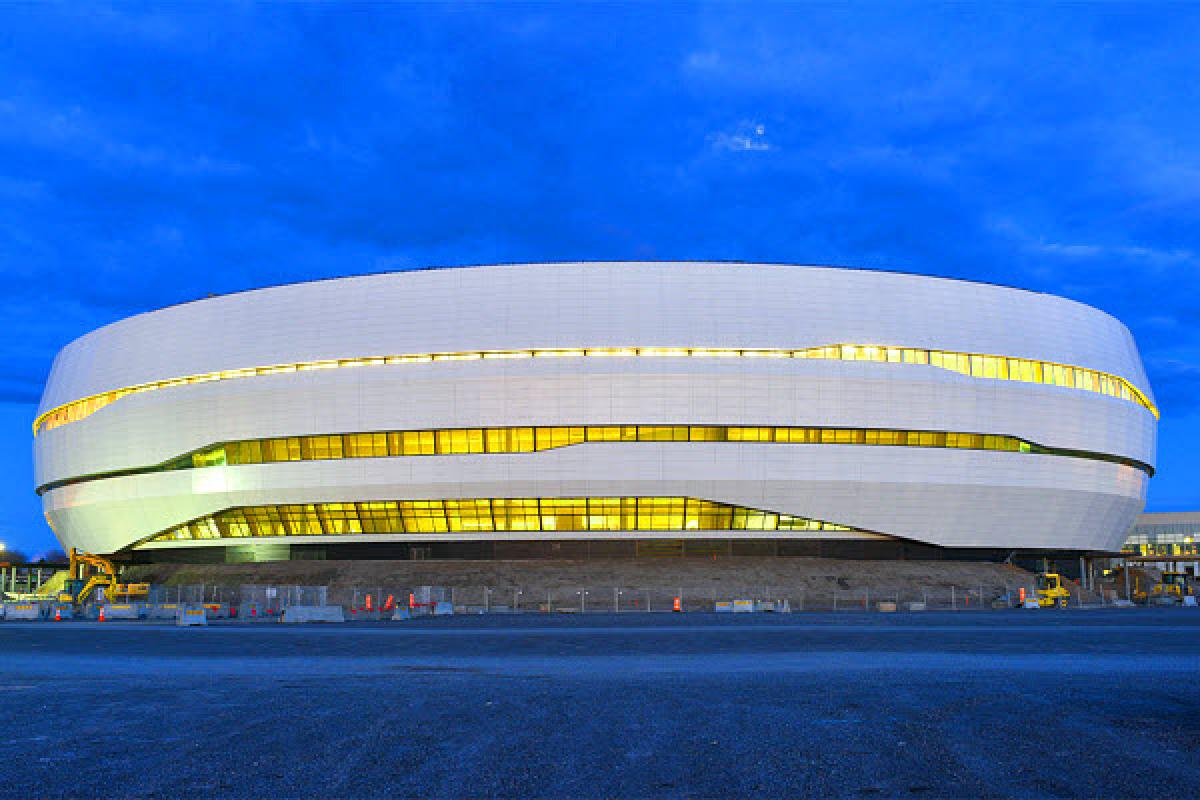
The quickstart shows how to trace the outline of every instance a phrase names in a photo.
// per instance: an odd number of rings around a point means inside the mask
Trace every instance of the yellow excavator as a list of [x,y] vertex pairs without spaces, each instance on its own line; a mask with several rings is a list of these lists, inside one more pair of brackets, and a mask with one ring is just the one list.
[[59,602],[80,606],[87,602],[98,589],[103,589],[105,599],[110,602],[121,600],[134,600],[145,599],[149,593],[150,585],[146,583],[133,583],[123,584],[118,582],[116,569],[108,559],[72,548],[69,557],[68,575],[63,588],[57,598]]
[[1036,575],[1036,587],[1037,599],[1039,607],[1050,607],[1057,606],[1061,608],[1066,608],[1070,597],[1070,590],[1065,586],[1061,575],[1057,573],[1045,572]]
[[1184,597],[1196,595],[1196,589],[1192,586],[1190,577],[1187,573],[1176,571],[1167,571],[1162,573],[1158,582],[1147,591],[1134,591],[1134,601],[1152,605],[1163,605],[1180,604],[1184,602]]

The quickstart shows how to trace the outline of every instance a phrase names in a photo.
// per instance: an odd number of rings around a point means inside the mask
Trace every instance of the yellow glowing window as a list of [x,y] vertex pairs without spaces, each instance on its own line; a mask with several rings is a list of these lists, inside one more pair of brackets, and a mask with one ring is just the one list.
[[770,442],[773,438],[773,429],[768,427],[748,427],[741,426],[737,427],[730,427],[728,430],[729,441],[758,442]]
[[238,379],[297,371],[497,358],[562,357],[609,357],[670,356],[829,359],[931,365],[979,378],[1041,383],[1100,393],[1140,404],[1158,416],[1158,411],[1142,393],[1122,378],[1092,370],[1017,358],[865,344],[843,344],[793,350],[704,348],[636,347],[561,348],[495,351],[472,351],[333,359],[237,369],[173,378],[116,389],[66,403],[41,414],[34,422],[34,434],[80,420],[131,394],[212,381]]
[[692,355],[696,357],[708,357],[725,358],[736,357],[740,355],[739,350],[723,349],[692,349]]
[[638,355],[637,349],[633,348],[594,348],[586,350],[586,356],[603,357],[630,357]]
[[587,441],[600,441],[609,442],[621,440],[621,430],[620,426],[593,426],[586,429]]
[[39,486],[38,493],[59,486],[123,475],[216,467],[352,458],[483,454],[528,453],[572,446],[586,442],[709,442],[922,447],[1016,452],[1098,460],[1126,465],[1153,474],[1151,467],[1130,459],[1105,454],[1048,448],[1010,436],[964,432],[913,431],[864,428],[829,428],[773,426],[606,425],[602,426],[572,426],[456,429],[372,432],[280,438],[221,443],[154,466],[105,474],[95,474]]

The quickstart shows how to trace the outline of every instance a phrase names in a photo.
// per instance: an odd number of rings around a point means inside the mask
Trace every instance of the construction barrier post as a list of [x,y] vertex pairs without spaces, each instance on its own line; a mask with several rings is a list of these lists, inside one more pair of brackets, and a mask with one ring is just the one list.
[[676,596],[673,600],[673,612],[682,612],[682,605],[680,596]]

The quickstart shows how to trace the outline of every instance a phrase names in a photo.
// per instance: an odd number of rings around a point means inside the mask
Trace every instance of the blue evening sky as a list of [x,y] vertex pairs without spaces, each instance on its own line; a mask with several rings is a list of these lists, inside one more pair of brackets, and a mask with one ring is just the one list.
[[1115,314],[1134,331],[1163,413],[1158,476],[1151,481],[1150,510],[1200,509],[1200,473],[1191,454],[1200,436],[1200,333],[1193,323],[1200,273],[1200,6],[1176,5],[599,5],[97,5],[82,3],[0,5],[0,313],[3,317],[0,438],[9,457],[0,462],[0,540],[35,554],[54,545],[33,492],[30,423],[55,351],[78,335],[128,315],[204,295],[310,278],[432,265],[576,259],[718,259],[855,265],[985,280],[1067,295]]

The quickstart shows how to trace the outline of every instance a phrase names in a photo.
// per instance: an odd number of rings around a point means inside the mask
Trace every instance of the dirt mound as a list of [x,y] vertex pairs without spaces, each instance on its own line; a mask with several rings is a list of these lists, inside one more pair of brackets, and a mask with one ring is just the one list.
[[574,591],[580,587],[618,587],[658,589],[685,587],[688,592],[723,594],[753,592],[758,595],[855,596],[920,598],[924,594],[949,594],[952,588],[991,598],[1010,588],[1032,585],[1032,574],[1013,566],[991,562],[922,561],[863,561],[797,557],[773,558],[557,561],[294,561],[247,564],[201,565],[165,564],[130,567],[127,579],[171,585],[197,584],[216,585],[261,584],[328,586],[332,590],[366,587],[409,587],[425,585],[538,593]]

